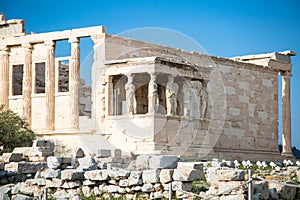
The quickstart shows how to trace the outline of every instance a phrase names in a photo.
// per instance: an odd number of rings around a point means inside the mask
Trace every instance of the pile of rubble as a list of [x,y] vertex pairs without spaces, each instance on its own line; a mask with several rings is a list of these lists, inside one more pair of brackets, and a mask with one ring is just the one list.
[[[207,162],[180,162],[179,156],[165,155],[147,155],[139,156],[129,164],[132,159],[128,158],[122,158],[121,153],[117,149],[113,158],[109,150],[102,150],[98,156],[86,156],[82,149],[77,149],[74,154],[69,157],[62,157],[54,156],[54,143],[47,141],[39,140],[34,142],[33,147],[27,147],[17,148],[11,153],[4,153],[0,158],[0,199],[14,199],[21,200],[37,198],[45,200],[45,196],[57,199],[79,199],[82,197],[97,197],[107,199],[115,198],[132,199],[158,199],[167,198],[172,194],[172,198],[185,199],[192,199],[196,197],[200,199],[235,200],[243,200],[247,199],[248,186],[247,185],[247,170],[238,169],[234,167],[233,162],[229,162],[225,164],[216,160]],[[300,192],[299,188],[273,183],[266,180],[255,180],[253,183],[253,189],[254,199],[296,199],[300,197]],[[283,168],[276,168],[269,173],[274,177],[278,177],[282,180],[288,177],[295,182],[300,181],[300,171],[298,167],[292,166]],[[195,182],[206,182],[206,188],[197,191]]]

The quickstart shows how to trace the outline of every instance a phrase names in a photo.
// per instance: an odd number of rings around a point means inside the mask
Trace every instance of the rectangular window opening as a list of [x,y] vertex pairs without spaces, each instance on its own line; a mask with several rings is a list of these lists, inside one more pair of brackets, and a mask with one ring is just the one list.
[[13,72],[12,83],[13,81],[12,88],[13,86],[12,91],[12,95],[22,95],[23,81],[23,65],[13,65],[13,70],[12,70]]
[[35,93],[45,93],[45,62],[40,62],[42,63],[35,63]]
[[69,60],[61,60],[60,59],[58,68],[59,72],[58,88],[58,92],[68,92],[69,90]]

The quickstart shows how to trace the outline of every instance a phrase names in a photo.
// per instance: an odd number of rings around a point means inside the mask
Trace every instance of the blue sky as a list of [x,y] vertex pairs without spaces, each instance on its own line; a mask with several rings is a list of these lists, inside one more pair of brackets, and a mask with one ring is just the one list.
[[156,27],[172,29],[187,35],[199,43],[209,54],[224,57],[288,50],[297,51],[299,55],[293,58],[293,76],[291,80],[292,104],[292,132],[293,146],[300,148],[300,107],[297,103],[300,97],[300,46],[300,2],[296,0],[288,0],[284,1],[268,0],[264,1],[254,0],[250,1],[224,0],[217,1],[211,0],[179,0],[120,1],[112,0],[79,1],[75,0],[71,1],[55,0],[50,1],[28,0],[0,0],[0,12],[4,13],[7,19],[17,18],[26,20],[26,28],[27,32],[44,32],[99,25],[105,25],[108,33],[115,34],[131,29],[145,27]]

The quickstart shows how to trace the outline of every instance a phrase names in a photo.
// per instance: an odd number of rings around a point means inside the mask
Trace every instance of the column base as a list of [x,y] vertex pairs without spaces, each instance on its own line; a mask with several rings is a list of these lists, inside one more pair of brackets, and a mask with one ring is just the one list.
[[295,159],[295,157],[292,152],[282,152],[281,155],[282,157],[291,159]]

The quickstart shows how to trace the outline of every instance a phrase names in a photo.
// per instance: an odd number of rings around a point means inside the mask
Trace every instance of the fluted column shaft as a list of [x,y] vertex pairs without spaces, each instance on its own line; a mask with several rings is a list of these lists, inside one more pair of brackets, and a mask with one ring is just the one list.
[[291,74],[287,73],[285,74],[286,73],[282,74],[282,155],[287,156],[293,156],[292,151],[291,131],[291,118],[290,99],[290,78]]
[[28,43],[24,43],[26,44],[22,44],[23,48],[24,48],[25,54],[23,79],[23,93],[22,91],[23,97],[23,117],[30,125],[31,123],[31,114],[32,110],[31,107],[31,103],[32,83],[32,45]]
[[70,109],[71,127],[72,129],[77,130],[79,129],[79,89],[80,67],[80,58],[79,39],[77,38],[70,38],[69,41],[71,44],[71,55],[69,71],[70,73],[69,81],[70,93]]
[[4,105],[5,106],[4,108],[6,111],[9,107],[9,102],[8,98],[9,94],[9,48],[5,47],[0,50],[0,105]]
[[47,51],[46,70],[46,129],[49,130],[54,130],[55,124],[55,41],[48,41],[44,44],[47,46]]

